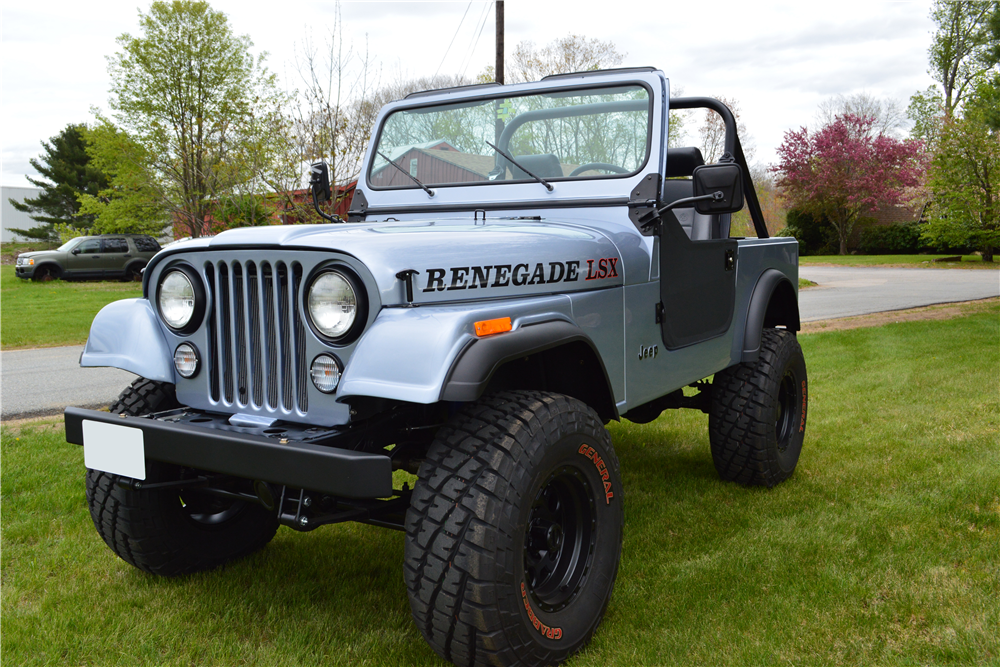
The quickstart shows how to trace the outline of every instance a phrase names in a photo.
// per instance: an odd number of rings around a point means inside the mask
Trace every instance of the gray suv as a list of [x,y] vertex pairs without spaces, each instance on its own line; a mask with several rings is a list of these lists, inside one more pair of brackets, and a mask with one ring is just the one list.
[[126,280],[141,280],[142,270],[148,262],[160,249],[159,242],[147,235],[115,234],[111,235],[76,237],[54,250],[23,253],[17,257],[15,275],[20,278],[46,281],[58,278],[118,278]]

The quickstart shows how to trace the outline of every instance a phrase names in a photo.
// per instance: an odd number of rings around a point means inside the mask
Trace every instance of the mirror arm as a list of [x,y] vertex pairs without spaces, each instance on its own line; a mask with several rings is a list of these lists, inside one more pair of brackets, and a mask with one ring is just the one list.
[[345,222],[340,218],[335,216],[331,216],[322,211],[320,208],[315,187],[311,186],[310,190],[312,194],[312,199],[316,212],[324,219],[330,222],[339,223]]
[[719,201],[724,199],[725,195],[721,190],[704,195],[679,199],[664,206],[649,212],[642,218],[649,218],[644,222],[640,221],[641,229],[645,231],[650,227],[658,223],[661,215],[666,212],[675,208],[685,207],[698,201],[709,200]]

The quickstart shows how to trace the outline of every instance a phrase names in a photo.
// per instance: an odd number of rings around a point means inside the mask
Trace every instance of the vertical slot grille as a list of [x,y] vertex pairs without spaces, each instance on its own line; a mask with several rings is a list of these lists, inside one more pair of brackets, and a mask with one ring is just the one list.
[[209,390],[213,400],[235,408],[264,409],[289,414],[296,410],[304,414],[308,410],[305,364],[305,329],[297,307],[301,288],[303,271],[299,263],[274,262],[218,262],[204,267],[213,305],[209,320]]

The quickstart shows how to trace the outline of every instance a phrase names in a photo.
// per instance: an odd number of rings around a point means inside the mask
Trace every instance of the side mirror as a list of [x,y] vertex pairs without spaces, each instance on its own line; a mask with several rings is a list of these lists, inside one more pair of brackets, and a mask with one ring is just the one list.
[[74,255],[78,255],[81,252],[79,248],[75,248],[70,252]]
[[694,197],[713,195],[715,196],[694,202],[696,211],[701,214],[721,214],[734,213],[742,209],[744,204],[742,175],[742,170],[740,166],[734,163],[719,163],[715,164],[698,166],[693,171]]
[[324,161],[313,164],[310,169],[311,175],[310,185],[317,202],[324,202],[328,201],[332,198],[332,194],[328,168]]

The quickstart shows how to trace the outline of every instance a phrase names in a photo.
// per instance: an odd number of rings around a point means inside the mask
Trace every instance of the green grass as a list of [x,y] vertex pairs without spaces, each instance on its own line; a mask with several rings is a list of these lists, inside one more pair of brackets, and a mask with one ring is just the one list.
[[928,268],[953,268],[1000,269],[1000,260],[992,263],[984,263],[980,255],[967,255],[961,256],[961,262],[933,262],[932,259],[954,256],[956,255],[916,255],[825,255],[800,257],[800,266],[815,265],[862,266],[866,267],[885,266],[902,266]]
[[99,310],[112,301],[142,296],[141,286],[135,283],[102,281],[74,282],[57,280],[41,284],[17,278],[14,273],[14,266],[0,266],[0,344],[3,350],[21,348],[82,344],[86,341],[92,321]]
[[[802,458],[794,477],[773,490],[750,489],[718,481],[709,454],[704,414],[671,411],[650,425],[611,424],[624,475],[626,531],[622,565],[608,614],[589,647],[569,665],[847,665],[998,664],[1000,655],[1000,304],[979,314],[947,321],[927,321],[801,336],[810,376],[809,419]],[[82,449],[64,443],[59,423],[50,426],[6,427],[2,434],[2,661],[4,665],[373,665],[440,664],[411,622],[402,577],[403,534],[367,526],[342,524],[302,535],[283,528],[265,551],[216,571],[169,581],[130,568],[107,549],[92,527],[84,501]]]
[[817,283],[800,277],[798,280],[798,285],[799,289],[815,286],[817,285]]

